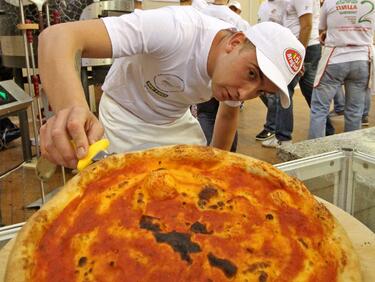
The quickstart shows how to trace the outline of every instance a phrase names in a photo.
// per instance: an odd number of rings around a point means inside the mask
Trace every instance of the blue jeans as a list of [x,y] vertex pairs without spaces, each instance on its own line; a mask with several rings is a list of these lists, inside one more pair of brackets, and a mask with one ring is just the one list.
[[265,93],[265,94],[259,96],[263,103],[264,103],[268,110],[267,111],[266,122],[264,125],[264,129],[265,129],[270,132],[275,132],[276,128],[276,124],[275,120],[276,116],[276,105],[279,101],[279,97],[277,95]]
[[[295,86],[299,83],[301,91],[310,108],[314,81],[318,65],[321,55],[321,48],[320,44],[315,44],[317,45],[307,46],[304,64],[305,71],[303,77],[296,76],[288,86],[288,88],[291,104],[289,108],[287,109],[282,108],[279,97],[276,95],[268,95],[266,99],[272,99],[274,100],[265,102],[263,97],[262,100],[268,107],[266,123],[263,127],[270,131],[274,131],[277,139],[281,141],[292,140],[293,124],[293,95]],[[327,135],[331,135],[334,134],[334,129],[329,119],[327,119]]]
[[310,123],[309,138],[316,138],[325,136],[325,125],[329,111],[330,105],[339,88],[343,83],[345,87],[345,104],[344,115],[345,121],[344,132],[351,131],[361,128],[361,120],[364,109],[364,104],[366,96],[369,91],[367,86],[369,77],[369,61],[353,61],[349,62],[328,65],[322,77],[319,85],[314,89],[312,97],[311,106]]
[[[336,112],[340,112],[344,111],[345,105],[345,96],[342,87],[339,87],[337,92],[335,96],[334,97],[334,111]],[[368,91],[366,96],[365,99],[365,103],[364,108],[363,117],[367,117],[369,115],[369,111],[371,106],[371,91]]]

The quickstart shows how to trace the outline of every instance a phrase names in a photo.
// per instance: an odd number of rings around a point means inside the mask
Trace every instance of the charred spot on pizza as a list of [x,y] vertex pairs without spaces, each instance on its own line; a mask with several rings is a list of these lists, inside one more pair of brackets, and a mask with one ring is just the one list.
[[157,232],[161,231],[160,226],[160,224],[156,222],[158,219],[154,217],[145,215],[142,215],[142,216],[139,222],[139,226],[141,229],[145,229],[153,232]]
[[201,223],[197,221],[191,225],[190,230],[194,233],[207,234],[211,234],[214,232],[212,231],[208,231],[206,225]]
[[229,260],[216,257],[216,256],[211,253],[210,252],[207,256],[210,264],[212,267],[216,267],[222,270],[224,273],[226,277],[231,278],[235,276],[237,272],[237,266]]
[[218,195],[218,193],[217,189],[211,186],[205,186],[200,192],[198,196],[200,201],[208,201],[213,197],[214,197]]
[[299,238],[298,241],[307,249],[308,248],[308,244],[301,238]]
[[86,265],[87,261],[87,257],[81,257],[78,262],[78,266],[80,267],[84,267]]
[[144,200],[144,196],[143,193],[138,193],[137,198],[137,203],[142,204],[144,203],[143,198]]
[[266,272],[262,271],[261,271],[259,276],[258,279],[259,282],[266,282],[268,278],[268,274]]
[[246,247],[246,252],[250,253],[251,254],[255,253],[254,252],[254,249],[249,247],[247,249]]
[[167,168],[161,167],[159,168],[158,168],[152,171],[158,171],[167,170]]
[[109,266],[114,267],[115,266],[115,262],[114,261],[110,261],[109,264]]
[[189,234],[172,231],[173,232],[165,233],[161,233],[155,232],[154,235],[155,238],[158,243],[165,243],[171,246],[174,251],[180,254],[181,259],[187,261],[190,265],[192,262],[192,260],[189,254],[192,253],[196,253],[201,252],[201,248],[200,245],[192,241],[191,240],[191,235]]
[[266,214],[266,219],[269,220],[273,220],[273,218],[274,218],[272,214]]
[[121,181],[123,182],[119,183],[118,187],[121,188],[125,187],[128,183],[128,181],[124,180],[126,181]]
[[245,271],[245,272],[249,272],[254,273],[260,270],[260,269],[264,269],[270,267],[270,263],[268,262],[258,262],[254,263],[250,265],[249,266]]
[[198,196],[199,200],[198,201],[198,206],[203,209],[204,209],[206,205],[210,200],[212,198],[218,196],[218,192],[216,188],[211,186],[208,186],[208,185],[204,187],[203,188],[199,193]]

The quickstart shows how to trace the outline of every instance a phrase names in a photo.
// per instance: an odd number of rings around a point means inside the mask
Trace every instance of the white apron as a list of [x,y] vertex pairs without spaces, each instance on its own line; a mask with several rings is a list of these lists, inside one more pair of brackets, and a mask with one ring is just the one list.
[[322,46],[322,50],[321,57],[319,61],[317,71],[314,82],[314,88],[318,86],[320,83],[322,77],[328,64],[330,58],[334,50],[334,47],[330,47]]
[[[314,84],[314,88],[318,86],[326,68],[328,64],[330,58],[335,48],[333,47],[328,47],[324,46],[323,45],[321,58],[318,65],[317,72],[315,78]],[[368,86],[371,90],[371,94],[375,96],[375,69],[374,54],[375,54],[374,50],[374,46],[372,45],[369,49],[369,53],[370,69]]]
[[374,54],[375,54],[374,45],[373,45],[369,48],[370,64],[370,72],[369,83],[369,87],[371,90],[371,95],[375,95],[375,64],[374,59],[375,61]]
[[146,148],[166,145],[183,144],[189,144],[206,145],[207,141],[197,119],[193,117],[189,110],[180,118],[171,123],[159,125],[148,123],[137,117],[120,105],[103,92],[100,103],[99,118],[105,129],[105,136],[110,140],[110,146],[107,150],[111,153],[120,153],[134,150],[134,148]]

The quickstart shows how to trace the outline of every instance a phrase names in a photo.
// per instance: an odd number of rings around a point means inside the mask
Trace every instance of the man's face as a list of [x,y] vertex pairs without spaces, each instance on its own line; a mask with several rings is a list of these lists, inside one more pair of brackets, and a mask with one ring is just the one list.
[[255,48],[248,47],[242,48],[243,43],[234,45],[233,48],[219,58],[215,68],[212,74],[212,84],[211,84],[213,95],[217,100],[222,101],[229,100],[242,101],[258,97],[263,92],[274,93],[278,91],[278,87],[273,84],[261,71],[257,63],[256,52]]

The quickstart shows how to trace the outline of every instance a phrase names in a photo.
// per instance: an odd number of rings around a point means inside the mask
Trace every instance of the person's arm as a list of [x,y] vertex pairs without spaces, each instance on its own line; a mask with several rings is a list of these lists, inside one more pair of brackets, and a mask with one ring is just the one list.
[[327,29],[327,15],[326,4],[324,3],[321,8],[320,11],[319,28],[319,39],[322,46],[323,44],[324,46],[326,37]]
[[300,27],[299,40],[305,47],[306,48],[308,44],[312,28],[312,15],[310,12],[299,17]]
[[[111,42],[104,24],[101,20],[89,20],[55,25],[43,31],[39,37],[38,52],[38,66],[43,88],[55,114],[41,129],[41,151],[43,156],[55,163],[70,167],[75,167],[78,158],[83,158],[86,154],[89,143],[93,143],[103,135],[103,128],[97,119],[90,111],[84,95],[84,91],[80,80],[81,57],[94,58],[107,58],[112,56]],[[76,144],[76,151],[73,150],[70,140]]]
[[229,151],[232,145],[234,139],[235,133],[237,129],[239,117],[239,107],[232,107],[227,105],[223,102],[220,102],[219,108],[216,117],[213,135],[212,139],[211,146],[221,149]]

